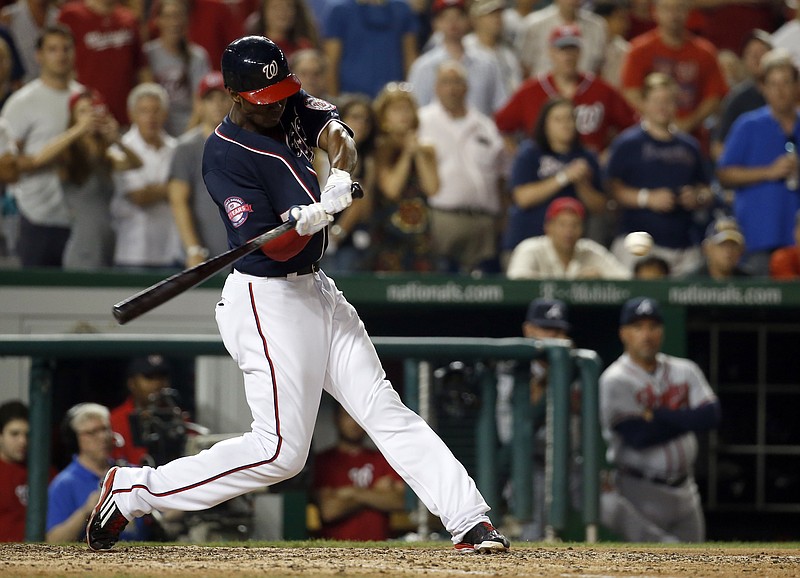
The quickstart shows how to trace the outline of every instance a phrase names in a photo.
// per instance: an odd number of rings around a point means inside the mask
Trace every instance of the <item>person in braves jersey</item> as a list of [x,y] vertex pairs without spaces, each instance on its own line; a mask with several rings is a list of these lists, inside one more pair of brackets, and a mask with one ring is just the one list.
[[[207,188],[219,207],[232,248],[292,218],[296,221],[294,229],[237,262],[226,283],[216,309],[217,322],[225,346],[244,373],[246,396],[253,415],[252,431],[193,456],[184,457],[157,468],[112,468],[105,478],[87,528],[87,542],[92,550],[110,550],[128,520],[156,510],[202,510],[247,492],[268,486],[296,475],[306,462],[322,391],[326,389],[365,430],[387,460],[452,534],[454,546],[461,552],[505,552],[510,544],[491,524],[486,512],[490,510],[463,466],[426,422],[404,405],[384,373],[375,350],[356,311],[317,264],[325,249],[331,215],[346,208],[352,201],[350,171],[356,163],[355,146],[349,129],[339,121],[335,106],[304,93],[280,49],[266,37],[252,36],[235,40],[225,49],[222,59],[223,78],[233,103],[230,113],[207,140],[202,168]],[[322,193],[312,167],[311,150],[315,145],[327,152],[332,170]]]
[[536,121],[545,103],[549,100],[563,97],[572,101],[575,107],[575,122],[581,143],[596,154],[602,153],[610,143],[613,136],[635,123],[636,117],[635,112],[616,89],[590,72],[580,72],[578,66],[583,42],[579,28],[575,24],[559,26],[553,29],[550,38],[550,57],[553,63],[550,71],[529,79],[522,84],[503,107],[495,113],[495,122],[501,132],[510,135],[514,133],[533,134]]
[[616,466],[615,491],[627,507],[613,514],[604,511],[602,518],[610,521],[613,530],[631,541],[642,541],[643,520],[650,522],[646,541],[681,542],[701,542],[705,540],[705,527],[699,492],[692,472],[699,448],[696,433],[713,429],[720,421],[720,404],[699,367],[693,361],[660,353],[664,333],[663,320],[658,302],[648,297],[636,297],[625,302],[621,310],[619,335],[625,352],[603,372],[600,378],[600,415],[603,435],[608,445],[607,460]]

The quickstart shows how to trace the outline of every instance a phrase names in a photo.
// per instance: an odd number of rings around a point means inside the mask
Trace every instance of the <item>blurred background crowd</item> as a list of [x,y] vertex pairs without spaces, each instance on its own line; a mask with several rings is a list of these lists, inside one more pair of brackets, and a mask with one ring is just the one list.
[[[340,215],[331,228],[323,268],[332,273],[400,271],[506,275],[511,278],[613,278],[769,276],[788,279],[800,275],[796,236],[800,83],[800,7],[795,0],[516,0],[67,0],[17,0],[0,7],[0,180],[3,186],[0,267],[145,270],[189,267],[228,248],[218,211],[206,193],[200,169],[203,142],[228,111],[229,100],[218,70],[222,51],[231,40],[248,33],[268,36],[283,49],[307,93],[336,103],[359,144],[359,162],[353,176],[363,184],[367,197]],[[621,243],[631,230],[651,233],[655,244],[648,257],[637,259]],[[328,173],[323,152],[315,160],[322,181]]]

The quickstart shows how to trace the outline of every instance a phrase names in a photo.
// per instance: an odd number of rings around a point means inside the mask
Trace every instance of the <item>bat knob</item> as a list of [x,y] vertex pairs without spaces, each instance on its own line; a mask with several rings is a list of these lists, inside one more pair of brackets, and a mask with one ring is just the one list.
[[353,198],[355,199],[364,198],[364,193],[363,189],[358,181],[354,181],[351,185],[351,193]]

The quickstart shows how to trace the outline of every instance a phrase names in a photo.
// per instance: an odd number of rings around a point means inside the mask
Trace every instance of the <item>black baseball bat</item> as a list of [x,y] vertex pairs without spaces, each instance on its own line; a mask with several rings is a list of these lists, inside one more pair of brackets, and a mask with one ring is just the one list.
[[[264,244],[281,236],[295,227],[295,222],[291,217],[288,221],[254,238],[242,245],[207,260],[195,266],[175,274],[143,290],[113,306],[112,312],[118,323],[122,325],[148,312],[167,301],[201,283],[243,257],[255,251]],[[363,198],[363,190],[358,182],[353,182],[352,187],[352,194],[354,198]]]

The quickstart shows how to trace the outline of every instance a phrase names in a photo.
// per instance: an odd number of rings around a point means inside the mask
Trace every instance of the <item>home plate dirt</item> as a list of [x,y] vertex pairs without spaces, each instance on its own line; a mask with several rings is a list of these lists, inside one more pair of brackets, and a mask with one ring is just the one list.
[[517,544],[506,554],[484,555],[465,555],[454,552],[445,544],[434,547],[409,547],[405,545],[366,548],[326,547],[321,543],[320,547],[249,547],[245,545],[210,547],[195,545],[171,545],[119,546],[110,552],[92,553],[83,545],[0,544],[0,577],[88,576],[138,578],[160,577],[227,578],[318,576],[335,576],[341,578],[370,576],[438,578],[472,576],[508,577],[641,578],[698,578],[767,577],[771,578],[800,577],[800,549],[788,546],[770,547],[739,545],[728,547],[723,545],[663,547],[657,546],[606,546]]

